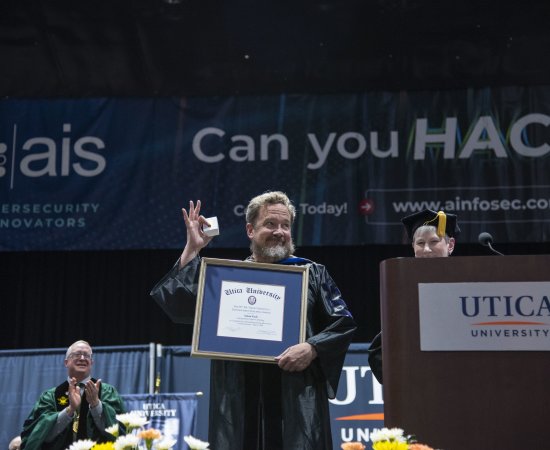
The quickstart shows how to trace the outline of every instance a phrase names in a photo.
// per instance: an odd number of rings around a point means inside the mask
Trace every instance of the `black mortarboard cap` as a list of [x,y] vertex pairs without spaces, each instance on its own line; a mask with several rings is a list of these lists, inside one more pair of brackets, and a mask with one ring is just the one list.
[[412,241],[416,229],[424,225],[431,225],[436,227],[437,233],[441,238],[446,234],[451,237],[456,237],[461,232],[457,222],[457,216],[454,214],[446,213],[442,211],[437,212],[429,209],[421,211],[405,217],[401,220],[407,231],[408,237]]

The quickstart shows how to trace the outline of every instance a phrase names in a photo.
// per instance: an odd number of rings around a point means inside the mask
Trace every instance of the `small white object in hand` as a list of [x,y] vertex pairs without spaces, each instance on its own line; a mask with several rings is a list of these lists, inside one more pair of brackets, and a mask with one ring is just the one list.
[[206,218],[206,221],[211,225],[209,226],[204,225],[203,227],[203,231],[207,236],[211,237],[216,236],[220,234],[218,222],[218,220],[216,216],[208,218]]

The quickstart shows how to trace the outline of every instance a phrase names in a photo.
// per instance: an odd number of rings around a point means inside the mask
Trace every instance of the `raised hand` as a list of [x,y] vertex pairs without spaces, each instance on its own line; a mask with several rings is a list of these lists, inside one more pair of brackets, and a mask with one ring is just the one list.
[[69,404],[69,413],[71,416],[74,412],[79,410],[81,403],[81,395],[80,388],[76,379],[76,378],[72,377],[69,382],[68,390]]
[[92,407],[96,407],[99,402],[99,392],[101,383],[101,379],[99,379],[94,383],[90,378],[85,385],[84,390],[88,404]]
[[194,201],[189,201],[189,212],[182,208],[182,212],[187,232],[187,242],[180,258],[180,267],[184,266],[199,253],[199,251],[207,245],[213,239],[205,234],[202,229],[204,225],[210,226],[205,217],[200,214],[201,202],[199,199],[195,207]]

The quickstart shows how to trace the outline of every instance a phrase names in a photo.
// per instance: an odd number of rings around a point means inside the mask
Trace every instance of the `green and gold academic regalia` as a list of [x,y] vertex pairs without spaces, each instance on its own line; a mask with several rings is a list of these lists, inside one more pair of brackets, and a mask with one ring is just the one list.
[[[58,414],[69,405],[68,390],[68,380],[60,385],[43,392],[23,425],[21,449],[32,450],[66,450],[75,440],[84,439],[91,439],[98,442],[103,442],[114,439],[111,435],[98,429],[90,411],[85,395],[82,395],[81,407],[76,421],[71,422],[52,442],[46,442],[47,437],[57,421]],[[102,414],[104,418],[106,428],[116,423],[116,415],[124,412],[123,401],[114,387],[102,382],[100,388],[99,397],[102,403]]]

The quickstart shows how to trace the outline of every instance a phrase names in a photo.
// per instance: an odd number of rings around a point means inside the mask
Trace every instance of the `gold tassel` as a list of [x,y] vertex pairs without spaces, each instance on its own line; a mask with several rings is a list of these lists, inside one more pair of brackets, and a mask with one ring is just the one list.
[[424,223],[424,225],[429,225],[433,222],[438,221],[437,229],[436,232],[439,237],[444,237],[446,233],[446,214],[442,211],[438,211],[436,216],[432,219],[431,220]]
[[74,414],[73,424],[72,428],[74,433],[76,434],[78,432],[79,420],[79,413],[75,412]]
[[155,380],[155,386],[154,393],[157,394],[160,392],[161,379],[160,372],[158,372],[156,377]]
[[437,234],[441,238],[445,236],[446,232],[446,214],[442,211],[438,211],[437,215],[439,219],[438,221]]

